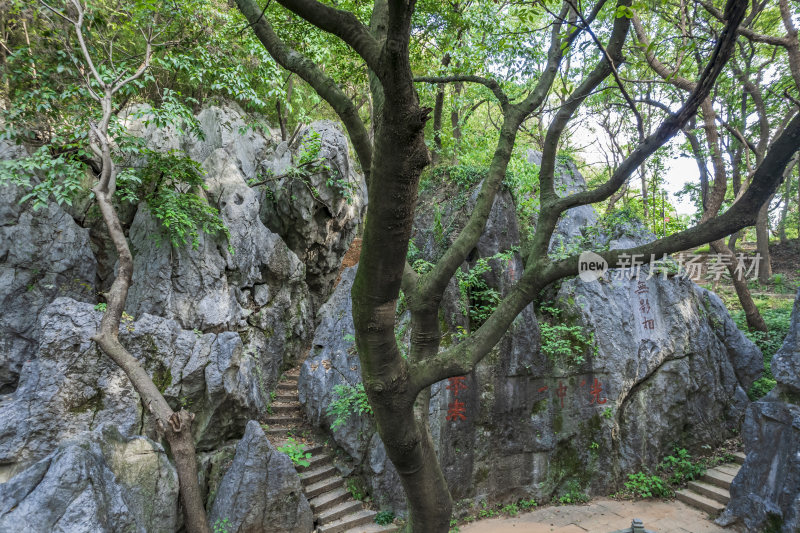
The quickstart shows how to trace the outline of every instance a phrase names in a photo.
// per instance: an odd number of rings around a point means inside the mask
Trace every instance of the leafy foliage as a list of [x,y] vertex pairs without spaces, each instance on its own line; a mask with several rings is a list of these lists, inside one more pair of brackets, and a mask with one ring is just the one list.
[[[220,233],[229,238],[230,234],[220,217],[218,210],[209,204],[207,200],[197,193],[208,189],[203,180],[204,172],[198,163],[176,152],[161,153],[153,152],[148,155],[148,161],[141,173],[141,179],[131,178],[125,181],[120,193],[126,199],[144,196],[146,204],[154,217],[159,220],[169,242],[176,247],[190,243],[195,250],[199,245],[199,231],[211,235]],[[139,185],[138,190],[130,189]]]
[[590,497],[584,493],[577,480],[570,480],[566,487],[566,492],[557,499],[558,503],[564,505],[583,503],[589,501]]
[[692,456],[683,448],[675,448],[674,453],[676,454],[665,457],[658,468],[671,473],[669,480],[670,483],[680,485],[699,478],[705,473],[706,469],[705,465],[701,462],[692,461]]
[[277,448],[277,450],[286,454],[287,454],[295,466],[301,466],[306,467],[310,466],[311,453],[305,451],[305,445],[290,437],[285,444]]
[[380,511],[375,515],[374,520],[377,524],[382,525],[388,525],[393,523],[395,516],[394,512],[389,510],[383,510],[385,511]]
[[347,489],[355,500],[363,501],[367,498],[367,493],[363,482],[360,478],[356,477],[351,477],[347,479],[346,486]]
[[221,519],[217,519],[213,525],[213,533],[228,533],[228,528],[230,525],[230,521],[228,517]]
[[501,298],[498,290],[488,285],[484,275],[492,269],[490,261],[498,260],[501,265],[509,263],[518,249],[513,247],[507,251],[498,253],[490,257],[479,258],[472,267],[467,270],[463,267],[456,272],[456,277],[460,294],[460,304],[462,313],[470,319],[470,324],[473,329],[480,327],[494,311]]
[[628,474],[628,480],[624,485],[626,491],[635,496],[641,498],[666,497],[670,497],[674,494],[664,479],[659,476],[646,474],[642,472],[632,474]]
[[345,424],[351,416],[368,415],[372,415],[373,412],[367,398],[363,383],[359,383],[355,386],[347,384],[342,384],[334,386],[333,391],[336,399],[330,403],[327,409],[327,414],[335,418],[331,424],[331,430],[335,431]]
[[761,314],[768,328],[768,333],[748,330],[744,312],[740,310],[732,313],[733,318],[740,330],[761,349],[763,356],[764,372],[761,378],[755,381],[748,392],[749,398],[754,401],[768,394],[775,387],[776,382],[771,372],[771,360],[775,353],[779,350],[790,327],[791,307],[791,300],[786,299],[774,308],[763,304],[759,305]]
[[539,309],[542,313],[543,319],[539,322],[542,350],[553,362],[562,362],[568,364],[583,364],[587,351],[596,351],[593,332],[587,331],[585,327],[577,324],[571,325],[564,322],[562,316],[562,310],[553,306],[542,305]]

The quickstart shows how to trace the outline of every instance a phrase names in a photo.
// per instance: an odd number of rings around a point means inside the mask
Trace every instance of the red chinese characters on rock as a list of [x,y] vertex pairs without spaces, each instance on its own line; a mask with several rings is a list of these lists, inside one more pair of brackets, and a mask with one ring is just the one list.
[[559,382],[558,387],[556,390],[556,393],[559,399],[560,399],[560,403],[562,408],[564,407],[564,398],[566,397],[567,387],[561,382]]
[[[583,379],[579,385],[581,397],[588,400],[588,405],[602,405],[607,403],[608,399],[601,395],[604,389],[602,384],[597,378],[593,378],[592,382],[588,388],[588,396],[583,396],[586,392],[587,380]],[[568,396],[569,387],[559,380],[558,385],[555,389],[555,394],[562,409],[564,406],[564,401]],[[543,386],[537,389],[540,394],[549,391],[549,386]]]
[[607,398],[600,398],[600,394],[603,389],[602,385],[597,378],[594,378],[594,382],[591,386],[590,391],[591,397],[590,404],[595,404],[595,403],[599,405],[607,403]]
[[453,401],[448,406],[448,413],[446,417],[446,421],[466,420],[466,404],[462,401],[458,400],[459,393],[467,388],[465,381],[465,376],[450,377],[445,390],[451,390],[453,397]]

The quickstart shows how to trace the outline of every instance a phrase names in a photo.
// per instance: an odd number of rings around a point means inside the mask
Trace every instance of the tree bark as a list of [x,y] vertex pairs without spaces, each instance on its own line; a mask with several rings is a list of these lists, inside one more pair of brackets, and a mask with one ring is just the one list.
[[756,225],[756,247],[759,258],[759,269],[758,278],[761,283],[767,283],[771,280],[772,273],[769,246],[769,207],[770,201],[768,200],[759,210]]
[[86,89],[91,98],[101,106],[102,116],[98,123],[90,122],[88,136],[91,150],[100,161],[100,170],[97,183],[92,188],[109,235],[118,255],[117,275],[106,295],[106,306],[98,332],[91,338],[124,372],[148,409],[156,418],[157,425],[166,437],[176,464],[187,532],[192,533],[210,533],[197,478],[194,442],[191,433],[191,423],[195,415],[184,410],[177,413],[173,411],[146,371],[119,341],[119,327],[132,278],[133,268],[132,255],[113,201],[116,185],[116,171],[112,154],[112,140],[109,134],[109,126],[114,111],[112,98],[121,88],[141,77],[149,66],[152,55],[153,28],[141,32],[147,38],[143,61],[136,71],[126,78],[120,76],[110,83],[103,78],[93,61],[83,34],[84,11],[81,2],[74,2],[73,6],[77,14],[75,20],[44,5],[73,26],[88,71],[97,84],[86,81]]
[[458,100],[463,89],[463,84],[459,82],[453,85],[453,103],[450,116],[454,146],[453,147],[453,164],[458,164],[460,145],[461,147],[462,133],[460,122],[460,110]]
[[728,258],[727,261],[727,268],[740,303],[745,314],[749,329],[765,332],[769,330],[754,301],[747,285],[747,280],[740,276],[736,271],[736,260],[735,255],[732,250],[725,245],[723,239],[711,242],[710,247],[715,253]]

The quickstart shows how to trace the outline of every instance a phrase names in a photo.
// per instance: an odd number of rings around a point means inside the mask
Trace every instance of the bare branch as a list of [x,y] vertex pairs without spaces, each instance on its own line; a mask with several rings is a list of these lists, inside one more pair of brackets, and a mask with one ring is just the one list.
[[505,94],[497,81],[491,78],[487,78],[473,75],[451,75],[449,76],[417,76],[413,78],[413,82],[422,82],[436,84],[442,83],[465,82],[471,82],[481,84],[490,89],[504,108],[509,102],[507,95]]

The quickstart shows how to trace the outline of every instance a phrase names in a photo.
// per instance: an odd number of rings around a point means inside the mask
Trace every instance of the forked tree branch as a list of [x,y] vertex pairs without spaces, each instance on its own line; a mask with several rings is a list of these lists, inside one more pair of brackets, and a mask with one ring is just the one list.
[[[650,136],[624,161],[606,184],[596,189],[554,200],[548,205],[544,204],[539,218],[534,245],[537,254],[531,254],[521,277],[483,325],[462,343],[421,361],[414,361],[409,365],[413,389],[418,392],[440,380],[470,372],[499,341],[518,314],[537,297],[540,290],[554,281],[577,273],[577,256],[554,264],[547,257],[547,247],[560,214],[570,207],[601,201],[615,192],[625,181],[636,167],[677,132],[695,113],[701,102],[705,100],[733,49],[737,28],[744,16],[747,6],[747,0],[730,0],[726,10],[728,21],[697,86],[678,113],[666,118],[655,134]],[[773,167],[786,165],[792,154],[786,155],[782,151],[792,148],[791,154],[800,146],[800,120],[794,120],[773,146],[762,170],[758,173],[760,186],[748,191],[740,199],[742,207],[728,212],[686,232],[635,249],[635,253],[668,253],[686,248],[686,242],[702,243],[717,239],[746,226],[757,211],[751,205],[760,205],[774,191],[775,177],[770,173]],[[613,260],[626,251],[607,252],[609,261]],[[752,210],[744,218],[747,207]]]
[[417,76],[413,78],[413,82],[421,82],[434,84],[460,82],[466,82],[477,83],[485,86],[491,90],[504,109],[509,103],[508,98],[498,82],[492,78],[489,78],[473,75],[462,74],[464,75],[432,76]]
[[576,206],[603,201],[610,196],[625,182],[632,172],[660,147],[675,135],[697,111],[701,104],[709,95],[713,86],[731,54],[735,43],[737,29],[743,18],[747,8],[747,0],[730,0],[726,10],[727,22],[721,33],[714,49],[704,70],[684,104],[677,113],[665,118],[654,133],[647,137],[617,169],[607,182],[597,188],[561,198],[554,204],[554,209],[559,213]]
[[[572,32],[565,41],[560,38],[562,23],[557,21],[551,30],[548,58],[545,69],[536,86],[525,100],[517,104],[510,104],[505,107],[500,134],[487,176],[479,192],[475,206],[466,225],[432,270],[425,275],[421,281],[419,293],[428,306],[433,306],[441,297],[449,281],[478,241],[484,229],[496,196],[502,184],[512,152],[518,130],[522,122],[543,103],[554,81],[565,50],[564,43],[570,44],[577,36],[577,31]],[[566,15],[567,7],[566,2],[562,8],[562,15]]]
[[[724,213],[685,231],[633,248],[598,252],[610,265],[617,264],[619,258],[624,254],[628,256],[638,255],[648,261],[652,257],[660,259],[666,254],[670,254],[722,238],[755,223],[759,209],[775,191],[783,178],[783,172],[800,148],[800,115],[794,117],[781,134],[772,144],[766,156],[755,171],[751,185],[732,206]],[[426,360],[412,363],[410,369],[415,389],[420,390],[446,378],[469,373],[495,345],[505,333],[518,314],[535,299],[541,289],[558,280],[578,273],[578,254],[554,263],[545,260],[527,265],[519,282],[513,286],[508,296],[501,301],[495,311],[481,327],[463,342]]]

